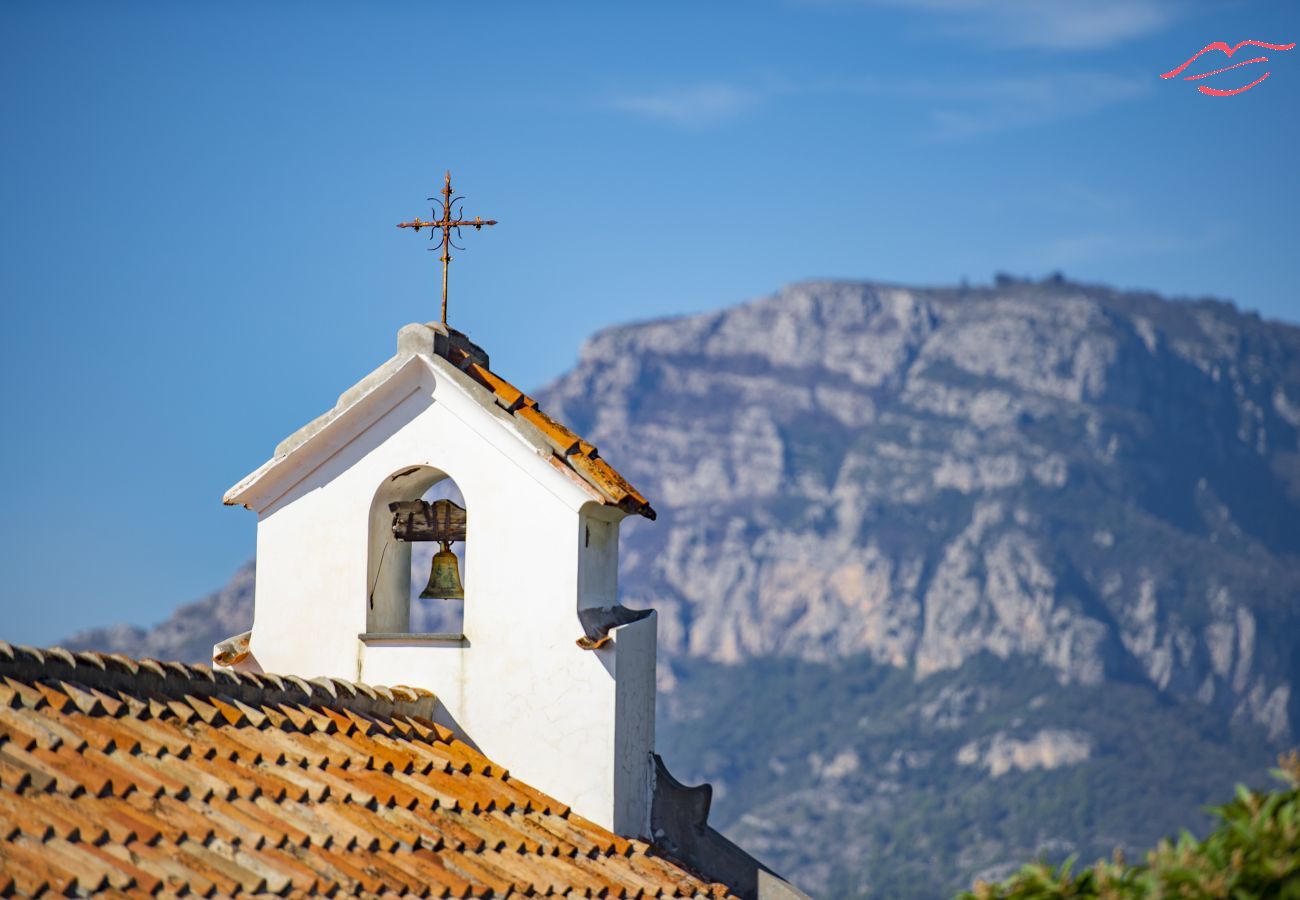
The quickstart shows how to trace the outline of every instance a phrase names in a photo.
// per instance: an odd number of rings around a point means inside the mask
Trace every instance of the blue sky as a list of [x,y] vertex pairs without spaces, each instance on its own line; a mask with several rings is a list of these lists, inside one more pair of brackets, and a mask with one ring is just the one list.
[[[1270,53],[1269,80],[1235,98],[1204,97],[1191,82],[1157,78],[1212,40],[1300,41],[1300,3],[1155,0],[796,0],[739,4],[452,4],[448,3],[6,3],[0,9],[1,209],[0,226],[5,493],[0,520],[7,640],[47,644],[84,625],[152,621],[218,585],[253,551],[255,515],[219,505],[224,490],[267,458],[278,440],[330,406],[337,394],[387,357],[402,323],[436,317],[436,257],[395,222],[422,214],[446,167],[467,197],[465,212],[501,220],[491,232],[471,233],[453,265],[450,319],[491,351],[495,369],[531,388],[569,367],[584,336],[605,324],[706,310],[770,292],[795,279],[836,276],[926,284],[988,281],[994,271],[1068,276],[1183,295],[1225,297],[1266,316],[1300,322],[1298,241],[1300,50]],[[1214,81],[1229,88],[1247,80],[1229,72]]]

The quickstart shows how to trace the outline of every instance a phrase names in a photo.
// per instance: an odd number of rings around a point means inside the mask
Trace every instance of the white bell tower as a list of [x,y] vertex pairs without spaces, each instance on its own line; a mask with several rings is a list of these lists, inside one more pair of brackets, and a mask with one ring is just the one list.
[[[652,611],[635,612],[617,606],[618,523],[630,513],[654,518],[650,504],[599,456],[598,450],[544,414],[531,399],[489,370],[487,355],[459,333],[438,323],[406,325],[398,334],[397,354],[340,396],[335,407],[279,444],[273,458],[229,491],[224,502],[258,512],[255,614],[246,654],[235,666],[278,673],[427,688],[439,697],[439,716],[488,755],[528,782],[565,800],[580,814],[624,834],[648,835],[654,737],[656,619]],[[393,504],[420,499],[431,487],[450,477],[464,499],[464,618],[460,632],[413,632],[410,604],[448,601],[411,599],[410,541],[395,538]]]

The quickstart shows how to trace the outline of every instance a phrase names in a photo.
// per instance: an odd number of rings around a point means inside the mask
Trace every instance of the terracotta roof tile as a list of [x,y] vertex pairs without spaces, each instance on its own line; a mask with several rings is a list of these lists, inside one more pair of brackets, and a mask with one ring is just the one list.
[[11,878],[18,893],[34,896],[46,892],[65,894],[76,888],[78,882],[76,876],[60,868],[47,852],[44,842],[23,836],[0,844],[0,868]]
[[443,897],[542,895],[624,897],[728,895],[654,853],[644,842],[622,839],[581,818],[554,799],[521,782],[428,718],[433,698],[422,692],[268,676],[229,677],[204,668],[0,644],[0,894],[86,892],[214,896],[262,891],[294,896],[402,893]]
[[72,741],[76,747],[86,743],[86,737],[67,729],[55,718],[42,716],[24,709],[9,710],[0,722],[0,733],[17,747],[28,751],[38,746],[53,750],[66,741]]
[[241,798],[235,802],[240,812],[245,813],[252,819],[259,819],[273,826],[277,833],[284,834],[284,841],[299,847],[309,847],[315,844],[320,845],[327,844],[330,836],[326,833],[317,840],[311,829],[315,823],[308,823],[309,827],[299,827],[292,816],[293,808],[268,798],[260,796],[252,799]]
[[472,380],[492,395],[495,402],[508,413],[532,426],[552,448],[554,464],[574,473],[604,497],[607,503],[654,520],[656,514],[648,500],[600,456],[597,448],[542,411],[537,402],[453,344],[447,350],[447,359],[470,376]]
[[265,847],[281,848],[291,843],[283,830],[277,827],[275,823],[264,816],[260,818],[250,812],[248,802],[236,797],[229,800],[223,800],[218,797],[210,797],[207,802],[210,814],[220,825],[223,831],[228,833],[241,843],[254,849]]
[[204,882],[212,884],[215,891],[224,896],[230,896],[241,890],[253,893],[265,890],[266,886],[265,879],[255,872],[241,869],[194,841],[185,841],[176,847],[170,858],[175,865],[167,867],[174,872],[187,870],[194,871]]
[[134,863],[132,859],[123,846],[105,842],[95,843],[83,842],[79,845],[84,852],[93,856],[102,861],[116,871],[120,880],[113,885],[123,890],[132,889],[148,894],[157,894],[163,886],[163,880]]
[[451,869],[445,864],[439,852],[425,847],[413,849],[410,856],[414,869],[425,878],[434,889],[434,896],[466,897],[471,896],[474,891],[474,884]]
[[205,799],[214,793],[223,794],[227,786],[203,768],[201,760],[194,757],[184,760],[184,768],[178,768],[170,758],[157,758],[142,754],[134,755],[124,753],[102,754],[96,751],[87,751],[80,757],[83,763],[112,775],[116,785],[131,785],[135,791],[114,792],[121,797],[131,793],[141,793],[150,798],[195,796],[199,799]]
[[7,705],[13,708],[21,708],[38,709],[47,704],[41,691],[37,690],[33,685],[20,682],[6,677],[5,684],[13,693]]

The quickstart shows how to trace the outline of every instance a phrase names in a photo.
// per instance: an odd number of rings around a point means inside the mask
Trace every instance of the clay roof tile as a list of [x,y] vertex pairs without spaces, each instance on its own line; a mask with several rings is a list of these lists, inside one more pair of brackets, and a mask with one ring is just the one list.
[[458,348],[451,346],[447,352],[447,359],[471,377],[472,381],[492,395],[494,402],[507,412],[533,426],[554,451],[560,465],[566,466],[607,498],[607,502],[628,512],[654,519],[655,513],[646,498],[638,492],[611,466],[600,458],[597,448],[540,409],[535,400]]
[[672,863],[573,814],[563,804],[519,781],[445,728],[400,709],[426,695],[404,689],[378,689],[343,681],[266,677],[232,679],[202,667],[18,648],[0,647],[0,823],[0,892],[96,891],[213,896],[269,890],[293,896],[400,893],[437,896],[538,895],[626,897],[711,893],[717,890]]

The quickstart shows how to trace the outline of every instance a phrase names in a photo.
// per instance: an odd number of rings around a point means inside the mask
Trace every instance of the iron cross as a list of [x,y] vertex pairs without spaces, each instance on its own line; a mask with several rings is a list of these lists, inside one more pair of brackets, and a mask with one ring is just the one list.
[[397,224],[399,228],[412,228],[418,233],[421,228],[442,229],[442,237],[438,247],[429,250],[442,249],[441,259],[443,266],[442,289],[441,321],[444,327],[447,323],[448,268],[451,261],[450,249],[454,247],[459,250],[465,249],[453,243],[451,233],[455,228],[457,238],[461,236],[460,228],[472,226],[478,231],[484,226],[491,226],[498,223],[494,220],[485,220],[480,217],[469,219],[460,218],[463,214],[461,208],[456,208],[453,215],[453,207],[461,201],[464,197],[454,197],[449,170],[445,177],[441,203],[442,209],[440,218],[433,221],[426,221],[419,218]]

